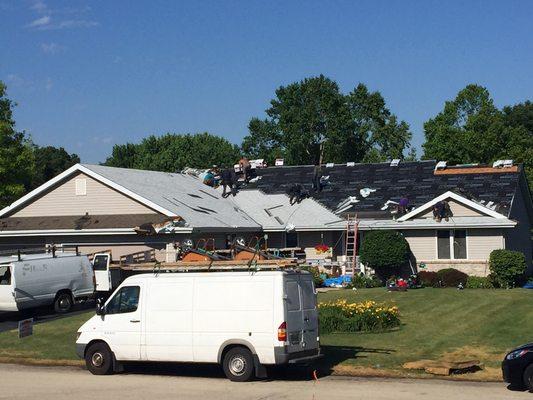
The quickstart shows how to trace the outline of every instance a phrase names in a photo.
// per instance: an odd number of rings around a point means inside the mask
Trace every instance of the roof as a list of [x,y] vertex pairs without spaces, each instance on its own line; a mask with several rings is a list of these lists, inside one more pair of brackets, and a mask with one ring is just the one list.
[[67,229],[71,230],[94,229],[133,228],[147,223],[152,224],[162,223],[170,219],[164,215],[152,213],[154,214],[128,214],[106,215],[61,216],[15,217],[0,219],[0,234],[5,231],[47,230]]
[[468,228],[511,228],[516,226],[517,222],[504,218],[496,218],[489,216],[481,216],[477,217],[450,217],[448,221],[443,220],[439,223],[431,218],[416,219],[403,221],[399,220],[389,220],[379,219],[375,220],[369,219],[359,221],[359,228],[362,230],[387,229],[426,229],[431,228],[436,229],[449,228],[447,229]]
[[119,168],[86,164],[77,164],[21,198],[8,207],[0,211],[0,217],[7,215],[13,210],[19,208],[48,189],[62,183],[67,178],[77,172],[82,172],[168,217],[180,217],[184,219],[187,227],[197,229],[222,230],[226,231],[233,228],[243,230],[261,230],[260,226],[230,201],[222,197],[219,192],[205,185],[199,178],[186,174]]
[[258,223],[263,226],[263,230],[268,231],[281,231],[295,229],[299,231],[324,230],[341,230],[346,228],[346,221],[342,219],[313,199],[308,198],[294,205],[290,205],[289,198],[286,194],[276,194],[268,195],[258,190],[242,190],[234,197],[230,197],[233,202],[244,211]]
[[[517,188],[522,167],[508,168],[492,168],[472,166],[472,173],[464,173],[468,166],[463,166],[454,173],[454,168],[449,168],[447,174],[435,173],[436,161],[430,161],[400,162],[398,166],[392,166],[388,163],[358,164],[343,164],[322,167],[322,176],[329,176],[328,183],[320,193],[313,193],[312,182],[314,166],[295,166],[273,167],[255,170],[260,178],[248,186],[253,189],[259,189],[268,194],[285,193],[291,185],[297,183],[302,184],[312,197],[331,210],[336,210],[340,204],[350,196],[356,196],[357,202],[342,213],[358,213],[360,219],[370,215],[374,218],[390,219],[390,213],[382,208],[388,200],[398,202],[405,195],[409,200],[409,205],[416,208],[449,191],[454,191],[469,199],[473,199],[482,204],[491,204],[494,210],[509,217],[510,206]],[[366,197],[362,196],[360,190],[366,188],[374,190]]]

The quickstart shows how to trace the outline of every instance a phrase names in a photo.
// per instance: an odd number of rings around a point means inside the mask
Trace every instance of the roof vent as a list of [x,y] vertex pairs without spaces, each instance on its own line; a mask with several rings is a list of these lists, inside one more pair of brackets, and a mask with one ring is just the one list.
[[326,166],[326,168],[330,168],[334,167],[334,163],[327,163]]
[[355,166],[355,162],[347,162],[346,166],[349,167],[353,167]]
[[279,158],[275,160],[275,166],[283,166],[284,164],[284,159]]
[[440,161],[436,164],[435,169],[436,170],[441,170],[446,169],[447,165],[447,161]]
[[399,164],[401,160],[399,159],[394,159],[390,162],[390,166],[393,167],[397,167]]
[[498,160],[493,163],[493,168],[509,168],[513,166],[513,160]]

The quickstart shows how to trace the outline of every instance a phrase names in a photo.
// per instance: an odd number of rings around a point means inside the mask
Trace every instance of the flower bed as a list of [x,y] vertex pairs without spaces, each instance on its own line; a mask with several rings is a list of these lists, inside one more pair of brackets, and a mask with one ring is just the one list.
[[387,305],[383,303],[377,303],[373,301],[367,301],[356,303],[348,303],[346,300],[340,299],[335,301],[323,302],[318,304],[319,313],[320,329],[320,333],[343,332],[374,332],[381,331],[400,326],[399,311],[396,306]]

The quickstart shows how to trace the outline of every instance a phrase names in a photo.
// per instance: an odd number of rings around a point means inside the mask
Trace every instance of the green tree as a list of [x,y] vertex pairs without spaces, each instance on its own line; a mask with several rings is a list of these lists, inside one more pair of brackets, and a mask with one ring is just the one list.
[[168,134],[161,136],[152,135],[144,139],[138,144],[115,145],[111,156],[106,160],[105,165],[140,169],[176,172],[186,167],[207,168],[213,165],[224,165],[231,166],[239,161],[240,155],[239,149],[224,138],[206,133],[192,135],[188,134],[183,135],[173,134]]
[[36,188],[72,166],[81,161],[77,154],[70,154],[62,147],[57,148],[52,146],[40,147],[34,144],[34,149],[35,169],[31,184],[31,189]]
[[399,232],[386,230],[377,230],[368,232],[364,236],[360,250],[361,262],[367,266],[375,270],[379,277],[387,279],[390,275],[399,273],[402,266],[404,266],[408,261],[410,250],[407,240]]
[[264,120],[253,118],[249,125],[249,134],[244,139],[242,145],[243,152],[252,158],[264,158],[271,163],[275,157],[283,157],[288,164],[313,164],[321,160],[336,163],[367,160],[380,161],[392,158],[403,158],[403,151],[408,148],[411,137],[408,126],[404,121],[399,122],[386,106],[383,98],[379,92],[369,92],[365,85],[360,84],[348,95],[342,94],[336,82],[321,75],[277,88],[276,97],[270,101],[271,107],[266,110],[268,118]]
[[467,163],[490,163],[498,159],[505,159],[510,158],[518,162],[524,163],[530,182],[533,177],[533,137],[532,122],[533,106],[528,102],[511,107],[507,107],[502,111],[495,106],[487,89],[481,86],[471,84],[460,91],[454,100],[445,102],[444,110],[424,124],[425,135],[424,152],[423,158],[430,159],[445,160],[452,164]]
[[23,132],[17,132],[15,129],[15,122],[12,115],[12,109],[15,105],[6,95],[6,86],[0,80],[0,208],[5,207],[24,194],[30,184],[34,168],[34,162],[33,153],[29,142]]

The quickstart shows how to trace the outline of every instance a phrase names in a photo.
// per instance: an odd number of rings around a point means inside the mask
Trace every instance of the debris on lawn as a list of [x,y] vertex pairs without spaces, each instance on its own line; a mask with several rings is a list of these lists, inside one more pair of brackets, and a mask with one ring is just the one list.
[[461,374],[474,372],[482,370],[484,367],[482,363],[478,360],[471,360],[455,362],[447,361],[423,360],[405,363],[401,366],[405,369],[423,370],[427,373],[435,375],[443,375],[447,376],[453,374]]

